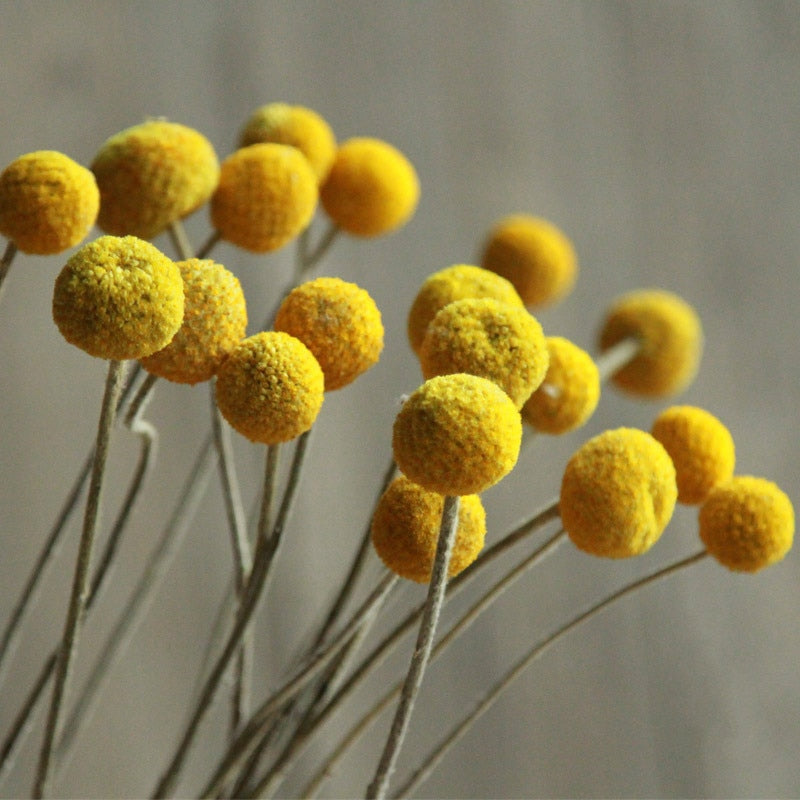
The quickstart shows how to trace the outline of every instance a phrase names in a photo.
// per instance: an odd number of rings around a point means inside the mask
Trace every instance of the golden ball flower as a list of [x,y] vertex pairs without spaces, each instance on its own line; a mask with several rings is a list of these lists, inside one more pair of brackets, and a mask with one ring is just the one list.
[[753,573],[781,560],[791,548],[794,534],[794,509],[787,495],[774,483],[765,479],[751,476],[736,476],[712,490],[699,512],[699,533],[702,541],[711,555],[730,570]]
[[219,180],[219,163],[212,145],[202,134],[187,126],[163,120],[150,120],[119,132],[107,140],[100,149],[91,166],[100,189],[101,201],[98,224],[105,232],[116,235],[134,235],[144,239],[151,239],[173,223],[189,215],[209,200]]
[[347,385],[377,362],[383,347],[384,332],[380,312],[369,294],[355,284],[336,278],[323,277],[305,283],[292,290],[282,303],[276,316],[274,328],[287,333],[301,340],[315,356],[325,374],[325,391],[334,390]]
[[646,552],[659,538],[672,516],[677,496],[675,469],[668,454],[661,444],[646,432],[629,428],[621,428],[604,432],[588,441],[578,449],[568,462],[562,480],[560,499],[560,512],[564,529],[578,548],[594,555],[615,558],[625,558]]
[[522,418],[537,431],[553,435],[563,434],[582,426],[594,413],[600,397],[600,376],[597,366],[589,354],[567,339],[560,337],[547,337],[546,342],[549,354],[549,367],[542,383],[533,393],[522,408]]
[[628,364],[615,372],[612,379],[616,386],[632,394],[648,397],[659,397],[673,395],[683,390],[693,379],[698,369],[703,347],[703,334],[700,321],[694,309],[679,297],[667,291],[652,289],[633,291],[619,298],[609,310],[599,337],[600,348],[603,352],[623,340],[631,338],[639,342],[640,350]]
[[222,265],[210,260],[191,259],[186,261],[176,262],[183,278],[185,302],[183,323],[169,344],[154,354],[141,359],[142,366],[150,373],[177,383],[195,384],[210,379],[230,353],[244,339],[247,323],[247,315],[244,295],[238,279]]
[[141,358],[162,349],[172,338],[181,326],[184,310],[183,282],[179,268],[154,246],[133,236],[124,237],[102,236],[80,248],[68,261],[56,279],[53,300],[53,318],[65,339],[96,357],[119,360]]
[[735,448],[733,439],[727,427],[713,415],[704,409],[686,405],[667,408],[657,416],[650,432],[667,450],[676,468],[678,495],[678,501],[685,504],[703,503],[713,488],[731,478],[735,468]]
[[415,212],[419,197],[419,183],[415,169],[408,159],[392,145],[374,138],[353,138],[340,145],[326,180],[321,187],[320,200],[330,219],[341,229],[355,236],[372,237],[386,234],[404,225]]
[[428,326],[419,354],[423,374],[426,379],[441,375],[456,373],[467,373],[492,380],[505,391],[519,409],[543,380],[548,366],[549,356],[543,331],[538,321],[523,308],[511,305],[489,298],[457,300],[442,308]]
[[[442,495],[426,490],[401,475],[394,480],[378,501],[372,521],[371,533],[373,546],[386,567],[401,577],[420,583],[429,583],[437,546],[444,503]],[[457,530],[448,569],[448,577],[455,577],[475,560],[483,547],[486,533],[485,511],[478,495],[467,495],[460,499]]]
[[393,448],[395,460],[399,468],[410,480],[431,491],[444,495],[460,495],[477,494],[495,484],[513,468],[518,457],[521,440],[521,422],[519,413],[508,395],[490,380],[466,374],[455,374],[431,378],[409,396],[395,419],[393,430]]
[[324,379],[322,371],[314,356],[301,341],[283,332],[263,332],[243,340],[223,363],[217,374],[216,393],[217,405],[223,416],[236,431],[252,441],[270,445],[289,441],[310,429],[316,419],[324,399]]
[[308,161],[297,148],[281,144],[266,143],[252,145],[238,150],[222,162],[219,185],[211,201],[211,221],[222,238],[243,249],[258,253],[275,251],[297,237],[310,223],[316,208],[318,193],[316,177]]
[[489,234],[481,259],[481,266],[507,278],[516,288],[525,305],[535,307],[551,304],[561,299],[571,291],[577,276],[577,258],[571,242],[563,232],[549,221],[529,215],[518,214],[501,219]]
[[57,254],[81,242],[96,222],[99,206],[99,192],[93,174],[64,154],[54,151],[36,151],[22,156],[10,163],[0,175],[0,233],[12,241],[20,251],[30,254],[45,255]]

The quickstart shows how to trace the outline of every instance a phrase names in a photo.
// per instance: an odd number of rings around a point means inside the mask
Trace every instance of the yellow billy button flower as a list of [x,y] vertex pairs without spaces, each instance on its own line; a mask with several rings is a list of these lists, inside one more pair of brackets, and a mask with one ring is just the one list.
[[440,310],[428,327],[419,354],[423,374],[425,378],[454,373],[467,373],[492,380],[505,391],[519,409],[541,383],[547,370],[549,356],[542,328],[536,319],[523,308],[507,304],[489,298],[457,300]]
[[297,148],[282,144],[264,143],[243,148],[230,155],[222,164],[219,185],[211,201],[211,221],[222,238],[243,249],[258,253],[277,250],[299,235],[311,222],[318,199],[317,179],[306,157]]
[[732,478],[735,465],[735,449],[733,439],[728,429],[714,416],[703,409],[691,406],[673,406],[663,411],[656,419],[652,428],[652,434],[664,447],[671,457],[676,469],[679,502],[686,504],[698,504],[703,502],[715,486]]
[[151,120],[122,131],[108,139],[99,150],[91,166],[100,189],[101,203],[98,224],[107,233],[118,235],[133,235],[149,240],[160,233],[171,223],[186,217],[208,201],[218,182],[219,168],[217,156],[210,142],[200,133],[183,125],[162,120]]
[[518,457],[521,439],[521,422],[519,414],[509,396],[490,380],[466,374],[455,374],[432,378],[411,394],[396,417],[393,430],[393,448],[395,460],[400,470],[412,481],[429,490],[443,495],[460,496],[479,493],[495,484],[513,468]]
[[68,261],[56,280],[53,299],[53,318],[65,339],[96,357],[118,360],[142,358],[163,348],[180,328],[184,311],[183,282],[179,268],[154,246],[133,236],[124,237],[102,236],[79,249]]
[[193,384],[211,379],[229,354],[244,338],[247,324],[247,315],[244,295],[238,279],[223,266],[210,260],[191,259],[186,261],[176,262],[184,281],[185,306],[183,323],[169,344],[164,348],[141,360],[142,366],[150,373],[177,383]]
[[522,408],[522,419],[539,432],[555,435],[566,433],[583,425],[595,411],[600,395],[600,378],[598,368],[590,355],[567,339],[560,337],[547,337],[546,342],[549,354],[549,366],[542,385],[533,393]]
[[369,294],[357,285],[335,278],[322,277],[302,284],[291,291],[279,308],[275,321],[275,330],[283,331],[301,340],[315,356],[325,374],[325,391],[343,388],[376,363],[383,348],[384,331],[380,312]]
[[266,444],[276,444],[292,440],[311,428],[320,410],[324,395],[324,379],[322,371],[314,356],[301,341],[283,332],[263,332],[243,340],[223,363],[217,374],[216,397],[219,410],[232,427],[251,441]]
[[672,516],[677,496],[675,469],[665,448],[648,433],[630,427],[603,432],[582,445],[568,462],[562,479],[560,509],[563,527],[578,548],[594,555],[615,558],[635,556],[645,552],[658,540]]
[[628,364],[613,374],[613,381],[618,387],[632,394],[650,397],[669,396],[682,391],[693,379],[697,371],[703,348],[703,334],[700,321],[694,309],[678,296],[666,291],[653,289],[633,291],[619,298],[608,312],[599,337],[601,350],[605,351],[622,340],[633,339],[639,342],[640,350]]
[[338,148],[334,162],[321,189],[320,200],[327,214],[338,227],[354,236],[371,237],[386,234],[404,225],[415,212],[419,197],[419,181],[413,165],[399,150],[384,141],[372,138],[354,138],[345,142]]
[[787,495],[774,483],[762,478],[747,476],[737,476],[713,489],[699,511],[699,535],[710,554],[725,566],[734,571],[755,572],[782,559],[791,548],[794,534],[794,509]]
[[[401,577],[421,583],[429,582],[437,545],[444,501],[441,495],[424,489],[403,476],[398,476],[390,485],[378,502],[372,522],[372,543],[377,553],[386,566]],[[486,531],[485,511],[478,495],[469,495],[461,498],[457,531],[448,571],[449,578],[454,577],[473,562],[483,548]]]
[[0,233],[12,241],[20,251],[31,254],[48,255],[59,253],[77,244],[84,239],[96,221],[99,207],[99,193],[93,174],[62,153],[51,151],[37,151],[21,156],[6,167],[0,176]]
[[520,214],[507,217],[499,221],[490,233],[481,258],[481,266],[506,278],[514,285],[527,306],[537,307],[551,304],[563,298],[573,287],[577,272],[577,259],[571,242],[561,230],[547,220],[527,215]]

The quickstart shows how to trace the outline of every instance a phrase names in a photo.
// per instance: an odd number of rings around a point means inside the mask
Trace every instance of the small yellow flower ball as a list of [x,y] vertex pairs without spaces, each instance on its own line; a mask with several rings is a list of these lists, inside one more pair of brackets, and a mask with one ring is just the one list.
[[194,384],[211,379],[229,354],[244,339],[247,323],[247,315],[244,295],[238,279],[222,265],[210,260],[191,259],[186,261],[176,262],[184,282],[185,305],[183,323],[169,344],[154,354],[141,359],[142,366],[150,373],[177,383]]
[[96,221],[99,207],[99,193],[93,174],[62,153],[51,151],[37,151],[22,156],[9,164],[0,175],[0,232],[25,253],[43,255],[57,254],[77,244],[84,239]]
[[336,278],[323,277],[307,282],[293,289],[281,304],[275,319],[275,330],[283,331],[301,340],[315,356],[325,374],[325,391],[343,388],[377,362],[383,347],[384,331],[380,312],[369,294],[355,284]]
[[53,318],[65,339],[93,356],[114,360],[138,359],[156,352],[168,344],[181,325],[184,309],[183,281],[178,266],[151,244],[132,236],[124,237],[102,236],[79,249],[68,261],[56,279],[53,300]]
[[519,413],[508,395],[490,380],[471,375],[455,374],[431,378],[411,394],[396,417],[393,430],[393,448],[395,460],[399,468],[410,480],[431,491],[444,495],[459,495],[478,494],[496,483],[512,469],[518,457],[521,440],[521,421]]
[[543,331],[537,320],[523,308],[507,304],[489,298],[457,300],[441,309],[428,327],[419,354],[423,374],[426,379],[445,374],[466,373],[486,378],[493,381],[505,391],[519,409],[543,380],[548,366],[549,356]]
[[537,307],[552,304],[567,295],[575,283],[577,271],[577,259],[571,242],[561,230],[547,220],[527,215],[520,214],[507,217],[499,221],[490,233],[481,258],[481,266],[507,278],[515,287],[526,306]]
[[733,439],[729,431],[715,416],[700,408],[685,405],[666,408],[656,419],[651,430],[652,434],[667,450],[676,468],[678,495],[678,501],[684,504],[698,504],[704,502],[712,489],[732,477],[735,465],[735,449]]
[[633,291],[619,298],[609,311],[599,336],[600,347],[603,352],[624,339],[633,338],[640,342],[640,350],[632,360],[613,375],[613,382],[620,388],[632,394],[648,397],[672,396],[686,388],[696,375],[703,348],[703,334],[700,321],[694,309],[679,297],[667,291],[653,289]]
[[250,117],[241,133],[240,140],[240,147],[269,142],[293,146],[300,150],[310,163],[320,184],[324,181],[334,160],[336,152],[336,142],[334,134],[327,122],[316,111],[300,106],[295,106],[276,102],[258,108]]
[[547,337],[546,341],[549,354],[549,367],[543,382],[522,407],[522,419],[539,432],[555,435],[566,433],[583,425],[593,414],[600,398],[600,378],[598,368],[588,353],[567,339],[560,337]]
[[216,154],[210,142],[199,132],[183,125],[162,120],[150,120],[120,132],[108,139],[98,152],[91,166],[100,189],[101,203],[98,224],[107,233],[121,236],[130,234],[145,239],[151,239],[164,230],[168,225],[189,215],[209,200],[219,180],[219,166]]
[[[390,485],[378,502],[372,522],[372,543],[379,557],[389,569],[404,578],[420,583],[429,583],[437,546],[444,502],[442,495],[424,489],[403,476],[399,476]],[[449,578],[455,577],[475,560],[483,547],[486,533],[485,511],[478,495],[468,495],[460,498],[457,530],[448,570]]]
[[324,379],[322,371],[314,356],[301,341],[283,332],[263,332],[243,340],[223,363],[217,374],[216,397],[219,410],[235,430],[252,441],[270,445],[289,441],[310,429],[316,419],[324,399]]
[[661,444],[646,432],[629,428],[622,428],[602,433],[583,444],[568,462],[562,480],[560,500],[560,512],[564,529],[578,548],[593,555],[615,558],[623,558],[643,554],[658,540],[672,516],[677,496],[675,469],[669,456]]
[[440,310],[450,303],[458,300],[470,298],[491,298],[523,309],[523,303],[516,290],[510,282],[489,270],[470,265],[457,264],[432,274],[424,281],[412,304],[408,318],[407,329],[409,341],[413,350],[418,356],[428,326]]
[[355,236],[372,237],[389,233],[404,225],[415,212],[419,197],[419,183],[415,169],[408,159],[392,145],[374,138],[354,138],[345,142],[338,148],[334,162],[321,189],[320,200],[328,216],[339,228]]
[[699,536],[710,554],[730,570],[753,573],[781,560],[791,549],[794,531],[794,509],[787,495],[774,483],[765,479],[751,476],[737,476],[713,489],[699,512]]
[[310,223],[316,208],[318,193],[316,177],[308,161],[297,148],[282,144],[264,143],[245,147],[230,155],[222,164],[219,185],[212,198],[210,219],[222,238],[243,249],[258,253],[275,251],[299,235]]

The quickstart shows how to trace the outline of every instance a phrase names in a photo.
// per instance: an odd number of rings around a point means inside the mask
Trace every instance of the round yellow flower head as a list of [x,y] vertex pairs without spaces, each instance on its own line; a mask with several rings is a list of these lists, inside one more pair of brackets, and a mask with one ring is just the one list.
[[241,133],[240,140],[240,147],[269,142],[293,146],[300,150],[310,163],[319,183],[325,179],[335,158],[336,148],[335,136],[327,122],[316,111],[300,106],[294,106],[283,103],[271,103],[257,109],[250,117]]
[[150,373],[177,383],[195,384],[210,379],[230,353],[244,337],[247,323],[247,315],[244,295],[238,279],[223,266],[210,260],[191,259],[177,263],[184,282],[185,305],[183,323],[169,344],[164,348],[141,360],[142,366]]
[[133,236],[124,237],[102,236],[79,249],[68,261],[56,279],[53,300],[53,318],[64,338],[93,356],[114,360],[138,359],[156,352],[168,344],[181,325],[184,311],[183,282],[179,268],[154,246]]
[[604,432],[588,441],[576,451],[566,466],[562,481],[560,500],[560,512],[564,529],[578,548],[594,555],[615,558],[635,556],[645,552],[658,540],[672,516],[677,496],[675,469],[665,448],[648,433],[629,427]]
[[547,370],[549,356],[542,328],[536,319],[523,308],[507,304],[488,298],[459,300],[449,304],[439,311],[428,327],[419,354],[423,374],[425,378],[454,373],[467,373],[492,380],[505,391],[519,409],[541,383]]
[[516,290],[509,281],[490,271],[476,266],[459,264],[444,269],[430,275],[423,283],[411,307],[408,318],[407,329],[409,341],[414,352],[418,355],[428,326],[440,310],[450,303],[458,300],[470,298],[490,298],[524,309],[523,303]]
[[368,293],[357,285],[335,278],[322,277],[308,282],[293,289],[280,306],[275,321],[274,329],[286,332],[302,341],[315,356],[325,374],[325,391],[343,388],[376,363],[383,348],[384,331],[379,310]]
[[609,311],[599,337],[601,350],[605,351],[624,339],[633,338],[640,342],[640,351],[629,363],[614,374],[613,381],[620,388],[632,394],[648,397],[659,397],[672,395],[681,391],[693,380],[698,368],[703,346],[703,334],[700,321],[694,309],[676,295],[662,290],[637,290],[620,297]]
[[460,495],[477,494],[495,484],[513,468],[518,457],[521,440],[521,419],[513,403],[506,393],[490,380],[466,374],[455,374],[432,378],[411,394],[396,417],[393,430],[393,448],[395,460],[399,468],[410,480],[431,491],[444,495]]
[[345,142],[338,148],[334,162],[321,188],[320,199],[327,214],[338,227],[354,236],[373,237],[388,233],[404,225],[413,215],[419,199],[419,183],[414,167],[400,151],[386,142],[371,138],[354,138]]
[[[377,553],[386,566],[401,577],[420,583],[429,582],[437,545],[444,502],[442,495],[424,489],[401,475],[393,481],[378,502],[372,522],[372,543]],[[486,530],[485,512],[478,495],[467,495],[460,499],[457,531],[448,570],[449,578],[454,577],[473,562],[483,548]]]
[[12,241],[20,251],[31,254],[50,255],[59,253],[77,244],[84,239],[96,221],[99,207],[99,193],[93,174],[62,153],[51,151],[38,151],[21,156],[6,167],[0,176],[0,233]]
[[667,450],[676,468],[678,495],[678,501],[685,504],[698,504],[704,502],[711,491],[715,486],[732,478],[735,464],[735,449],[733,439],[729,431],[715,416],[700,408],[689,406],[673,406],[663,411],[656,419],[652,428],[652,434]]
[[794,511],[790,499],[772,482],[758,477],[738,476],[714,488],[699,511],[699,535],[710,554],[725,566],[734,571],[755,572],[782,559],[791,548],[794,534]]
[[264,143],[245,147],[230,155],[222,164],[219,185],[211,200],[211,221],[224,240],[249,251],[259,253],[277,250],[299,235],[310,223],[316,207],[318,197],[317,180],[309,162],[297,148],[282,144]]
[[313,355],[301,341],[283,332],[263,332],[243,340],[223,363],[217,374],[216,397],[219,410],[234,429],[253,442],[272,444],[290,441],[311,428],[320,410],[324,395],[324,380],[322,371]]
[[577,272],[577,260],[572,244],[562,231],[546,220],[527,215],[520,214],[507,217],[499,221],[490,233],[481,260],[481,266],[507,278],[516,288],[526,306],[536,307],[551,304],[563,298],[573,287]]
[[130,234],[149,240],[160,233],[171,223],[186,217],[208,201],[216,187],[219,177],[218,159],[210,142],[199,132],[183,125],[162,120],[151,120],[124,130],[108,139],[97,153],[92,166],[101,193],[101,202],[98,224],[107,233],[123,236]]
[[522,407],[522,418],[539,432],[555,435],[566,433],[583,425],[595,411],[600,395],[600,378],[598,368],[590,355],[567,339],[560,337],[547,337],[546,342],[549,354],[549,367],[543,382]]

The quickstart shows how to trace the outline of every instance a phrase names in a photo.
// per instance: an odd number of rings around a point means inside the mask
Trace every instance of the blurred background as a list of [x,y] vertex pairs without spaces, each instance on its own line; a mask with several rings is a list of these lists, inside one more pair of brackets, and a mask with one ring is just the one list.
[[[391,237],[364,241],[341,236],[316,274],[336,275],[367,288],[382,311],[387,337],[382,361],[355,384],[327,398],[314,436],[292,528],[258,625],[256,698],[279,685],[342,578],[365,524],[390,453],[391,426],[401,395],[417,387],[421,374],[404,335],[407,310],[425,276],[452,264],[475,262],[488,227],[506,213],[527,212],[551,219],[573,239],[582,271],[572,296],[538,315],[547,333],[566,336],[591,351],[605,307],[627,289],[656,286],[675,291],[695,306],[705,325],[706,349],[700,374],[679,401],[704,406],[725,421],[737,441],[738,473],[767,476],[800,501],[798,323],[800,243],[800,4],[788,2],[469,2],[154,2],[21,2],[0,3],[0,164],[36,149],[57,149],[87,165],[108,136],[149,116],[164,116],[203,131],[223,158],[235,147],[238,131],[253,109],[272,100],[307,105],[324,115],[340,140],[361,134],[384,138],[405,152],[419,171],[422,193],[417,215]],[[709,560],[620,604],[563,641],[517,681],[443,762],[419,794],[434,797],[792,797],[800,785],[799,560],[792,552],[785,561],[756,576],[738,576]],[[4,623],[94,437],[106,366],[65,343],[50,319],[52,284],[65,259],[20,256],[9,274],[0,311],[0,533],[0,624]],[[146,797],[176,744],[212,620],[229,583],[231,560],[218,489],[214,482],[163,585],[52,790],[61,797]],[[643,558],[621,563],[596,560],[566,545],[511,592],[431,669],[396,776],[401,779],[489,685],[537,639],[622,583],[698,549],[696,509],[679,508],[663,539]],[[162,437],[158,463],[123,544],[113,583],[92,613],[82,638],[73,687],[79,685],[155,543],[208,426],[208,389],[161,385],[147,413]],[[608,389],[587,427],[562,439],[538,438],[509,477],[485,495],[491,542],[557,493],[565,461],[588,436],[621,424],[647,428],[667,402],[639,402]],[[79,526],[79,514],[26,627],[0,696],[2,736],[62,628]],[[292,247],[265,258],[222,244],[213,255],[237,274],[246,290],[253,331],[292,273]],[[412,643],[408,642],[323,735],[279,792],[289,797],[370,699],[406,668]],[[370,779],[391,718],[386,714],[325,785],[325,797],[359,796]],[[181,794],[196,793],[214,764],[227,705],[218,702],[190,760]],[[138,453],[136,437],[120,430],[113,444],[104,519],[111,519]],[[41,736],[42,712],[0,795],[28,795]],[[263,449],[236,439],[237,463],[248,505],[261,478]],[[385,609],[388,622],[424,596],[424,587],[406,586]],[[202,209],[185,223],[195,245],[209,235],[208,213]],[[172,255],[167,237],[155,242]]]

